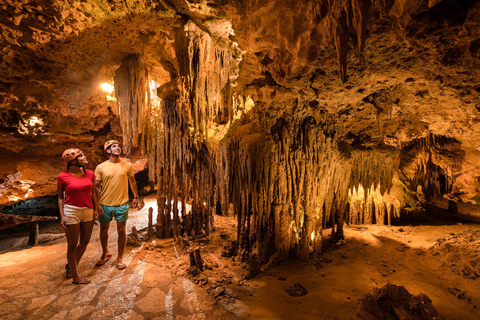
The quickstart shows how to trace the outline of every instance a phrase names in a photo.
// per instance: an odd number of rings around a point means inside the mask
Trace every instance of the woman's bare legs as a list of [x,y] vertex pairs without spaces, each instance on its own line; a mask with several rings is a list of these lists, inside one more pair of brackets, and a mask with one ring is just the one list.
[[[90,282],[86,277],[82,276],[78,273],[77,263],[82,256],[85,251],[86,247],[90,238],[92,227],[93,229],[93,222],[94,221],[90,222],[92,226],[90,227],[81,226],[82,223],[68,225],[65,231],[66,236],[67,240],[67,261],[69,266],[70,272],[73,278],[73,283],[86,283]],[[79,244],[79,236],[83,233],[83,243]],[[81,232],[82,228],[84,232]]]
[[80,225],[80,240],[77,247],[76,252],[76,261],[77,265],[78,265],[85,251],[90,240],[93,228],[93,220],[91,221],[85,222],[81,222]]

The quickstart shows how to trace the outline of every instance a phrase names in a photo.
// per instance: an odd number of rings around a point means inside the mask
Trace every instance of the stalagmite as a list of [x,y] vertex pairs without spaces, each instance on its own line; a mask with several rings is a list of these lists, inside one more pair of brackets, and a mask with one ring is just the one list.
[[196,266],[195,255],[194,256],[194,251],[193,249],[189,251],[190,264],[191,268],[192,266]]
[[140,241],[137,230],[135,226],[132,226],[132,230],[130,235],[127,236],[127,243],[125,244],[132,246],[137,247],[141,246]]
[[148,219],[148,223],[147,238],[149,239],[153,237],[153,208],[151,207],[149,208]]
[[188,251],[190,260],[190,265],[191,267],[195,267],[202,271],[204,270],[204,265],[203,260],[201,257],[200,250],[197,246],[197,248],[193,248]]

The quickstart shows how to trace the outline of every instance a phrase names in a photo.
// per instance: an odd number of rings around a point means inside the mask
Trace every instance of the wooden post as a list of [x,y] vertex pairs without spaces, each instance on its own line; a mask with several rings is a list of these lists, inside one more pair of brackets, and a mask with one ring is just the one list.
[[448,200],[448,211],[454,213],[454,214],[458,214],[459,213],[458,211],[458,207],[456,202],[451,200]]
[[39,231],[38,222],[36,221],[32,221],[30,224],[30,231],[28,243],[29,246],[33,246],[33,245],[37,244],[38,240]]
[[149,218],[148,227],[147,236],[149,239],[153,237],[153,208],[151,207],[150,206],[149,211],[148,220]]

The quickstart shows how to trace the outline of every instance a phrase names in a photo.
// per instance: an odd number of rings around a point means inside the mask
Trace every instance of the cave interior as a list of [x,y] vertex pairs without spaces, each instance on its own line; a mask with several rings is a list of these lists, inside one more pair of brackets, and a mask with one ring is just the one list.
[[[297,319],[440,319],[478,319],[480,260],[480,10],[479,0],[136,0],[4,0],[0,5],[1,46],[0,67],[0,218],[3,242],[14,232],[34,232],[32,226],[57,224],[56,176],[65,169],[60,157],[65,148],[78,147],[88,156],[90,170],[105,160],[103,143],[113,138],[122,142],[125,158],[132,163],[142,196],[149,201],[139,213],[146,219],[150,205],[150,224],[139,237],[176,245],[208,239],[229,250],[227,261],[240,269],[243,281],[269,282],[262,275],[282,267],[295,274],[295,265],[316,266],[309,278],[324,277],[325,261],[349,259],[348,268],[356,268],[348,234],[403,233],[407,244],[439,234],[422,252],[453,275],[443,284],[444,296],[434,296],[435,289],[409,284],[403,275],[369,295],[380,284],[362,283],[355,306],[338,304],[332,312],[324,299],[311,313],[300,311]],[[286,303],[282,311],[253,311],[258,305],[245,303],[242,313],[229,308],[228,317],[285,319],[295,308]],[[427,308],[412,307],[402,316],[381,305],[379,296],[396,295],[395,302],[409,295],[404,286]],[[59,239],[35,247],[5,248],[0,253],[0,268],[11,268],[6,255],[31,250],[46,250]],[[9,302],[22,293],[7,295],[13,286],[4,277],[0,282],[0,301]],[[26,296],[23,307],[38,311],[54,300],[37,302]],[[142,320],[153,316],[135,303],[129,310]],[[218,300],[234,299],[210,284],[210,296]],[[0,311],[12,319],[25,318],[27,313],[8,308]],[[99,317],[98,309],[84,309],[82,319]],[[303,300],[301,310],[309,309],[316,300]],[[203,316],[218,318],[224,315],[218,311]],[[75,311],[53,308],[56,314]],[[449,306],[448,297],[459,301]],[[230,226],[226,235],[221,226]]]

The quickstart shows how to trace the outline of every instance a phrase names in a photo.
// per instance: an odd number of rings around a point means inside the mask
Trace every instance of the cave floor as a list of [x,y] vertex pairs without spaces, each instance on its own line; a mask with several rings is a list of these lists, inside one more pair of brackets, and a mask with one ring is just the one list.
[[[92,238],[79,268],[93,281],[87,285],[73,285],[64,275],[66,244],[62,238],[31,247],[0,253],[0,318],[7,319],[357,319],[356,308],[363,297],[388,283],[403,286],[412,294],[424,293],[430,298],[442,319],[480,319],[480,292],[479,288],[480,264],[480,225],[472,223],[460,223],[447,219],[401,226],[351,226],[345,228],[346,240],[334,246],[326,245],[323,254],[313,257],[307,262],[292,260],[282,262],[279,266],[266,269],[252,279],[246,279],[246,265],[231,258],[220,257],[224,242],[234,240],[236,230],[234,219],[215,216],[215,231],[211,235],[190,241],[190,247],[200,247],[206,269],[195,276],[189,273],[189,256],[186,248],[170,239],[141,240],[139,247],[127,247],[126,260],[128,267],[122,271],[116,270],[114,258],[99,268],[94,266],[101,252],[98,236],[99,227],[95,226]],[[155,200],[146,198],[146,206],[141,210],[131,210],[129,230],[133,224],[140,230],[145,229],[147,209]],[[303,296],[291,296],[296,284],[307,290]],[[115,233],[111,227],[110,250],[116,254]]]

